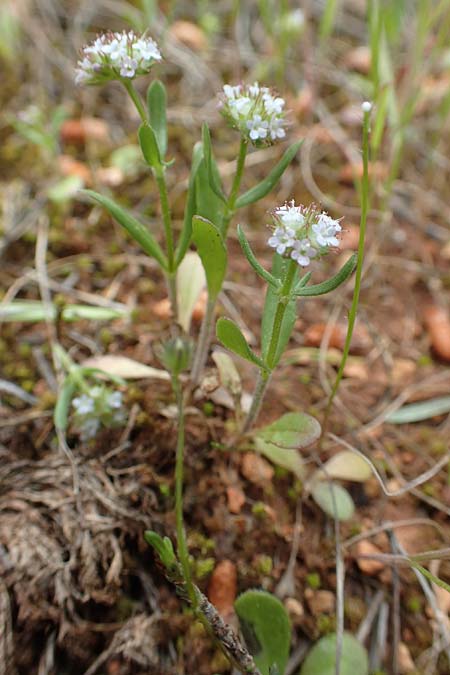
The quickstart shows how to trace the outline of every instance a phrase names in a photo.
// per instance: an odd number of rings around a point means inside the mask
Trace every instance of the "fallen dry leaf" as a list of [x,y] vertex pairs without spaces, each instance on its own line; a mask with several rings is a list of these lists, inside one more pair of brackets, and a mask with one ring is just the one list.
[[[358,558],[356,562],[361,571],[370,576],[375,575],[383,570],[385,566],[384,562],[374,559]],[[357,556],[368,555],[379,555],[383,552],[374,544],[367,540],[362,540],[355,545],[355,552]]]
[[182,20],[178,20],[173,23],[169,29],[170,35],[194,51],[200,51],[206,48],[207,44],[207,40],[204,32],[200,27],[188,21]]
[[432,348],[437,357],[445,361],[450,362],[450,318],[448,312],[442,308],[437,306],[429,306],[424,313],[424,320],[430,339]]
[[[370,348],[371,344],[370,337],[366,329],[362,325],[357,325],[354,330],[351,344],[350,353],[354,353],[365,354]],[[310,325],[305,331],[304,336],[305,346],[320,347],[324,334],[327,329],[327,324],[323,323],[318,323]],[[347,330],[347,326],[336,324],[331,330],[328,347],[342,350],[344,346]]]
[[235,564],[229,560],[223,560],[217,564],[211,576],[208,588],[208,597],[210,601],[224,618],[230,616],[234,611],[233,607],[237,592],[237,570]]
[[259,455],[251,452],[247,452],[242,456],[241,471],[245,478],[256,485],[263,485],[271,481],[274,474],[274,470],[271,464]]
[[105,142],[109,140],[109,129],[107,124],[104,120],[91,117],[87,117],[79,119],[69,119],[64,121],[60,130],[60,138],[62,143],[77,145],[83,145],[88,141],[96,141]]
[[232,486],[228,486],[226,490],[228,506],[230,512],[236,514],[240,513],[242,508],[245,503],[246,499],[243,491],[238,488]]

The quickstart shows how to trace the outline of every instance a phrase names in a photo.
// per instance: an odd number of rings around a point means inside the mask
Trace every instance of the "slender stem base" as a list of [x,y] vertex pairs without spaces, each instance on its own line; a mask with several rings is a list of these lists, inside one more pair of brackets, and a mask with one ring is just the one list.
[[206,310],[203,319],[200,331],[199,339],[193,362],[191,373],[191,381],[194,386],[198,384],[207,360],[209,347],[211,339],[214,317],[214,311],[216,302],[216,298],[208,298]]
[[247,433],[251,429],[259,414],[266,390],[270,380],[271,375],[265,371],[259,371],[259,373],[253,397],[251,406],[242,428],[242,434]]

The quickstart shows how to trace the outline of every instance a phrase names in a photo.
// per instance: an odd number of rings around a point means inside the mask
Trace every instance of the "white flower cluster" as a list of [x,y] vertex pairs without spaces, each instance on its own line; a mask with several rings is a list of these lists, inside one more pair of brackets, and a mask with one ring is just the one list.
[[260,86],[256,81],[253,85],[238,85],[234,86],[224,85],[221,100],[221,112],[233,127],[239,130],[242,135],[247,138],[256,146],[270,145],[286,136],[285,122],[283,109],[285,105],[284,99],[273,95],[269,88]]
[[115,33],[109,32],[98,36],[95,41],[82,49],[82,58],[78,62],[75,80],[76,84],[98,84],[110,80],[123,78],[132,79],[137,76],[147,74],[155,63],[163,58],[154,40],[146,36],[139,37],[132,31]]
[[121,392],[112,390],[104,386],[93,386],[88,393],[84,393],[73,399],[72,404],[75,410],[74,419],[75,426],[82,440],[86,441],[95,437],[102,425],[106,427],[118,426],[124,422],[125,418],[125,412],[123,408],[122,396]]
[[319,257],[327,253],[330,247],[336,247],[340,244],[337,235],[342,229],[339,221],[333,219],[324,212],[319,213],[313,206],[307,208],[301,205],[296,206],[293,199],[290,203],[276,209],[274,213],[275,229],[268,241],[269,246],[275,249],[278,254],[292,258],[302,267],[308,266],[313,258]]

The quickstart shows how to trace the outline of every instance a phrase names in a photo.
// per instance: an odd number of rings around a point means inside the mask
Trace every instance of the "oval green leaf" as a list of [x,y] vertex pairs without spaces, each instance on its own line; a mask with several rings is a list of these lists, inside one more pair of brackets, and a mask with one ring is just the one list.
[[266,457],[273,463],[292,472],[299,480],[303,480],[305,476],[305,471],[302,459],[297,449],[290,449],[282,448],[272,443],[265,441],[257,437],[255,439],[255,450]]
[[207,219],[196,215],[192,220],[192,237],[197,249],[205,271],[208,291],[210,298],[215,299],[221,290],[227,267],[227,251],[220,231],[216,225]]
[[163,84],[160,80],[154,80],[149,87],[147,93],[147,102],[150,121],[152,127],[156,138],[160,157],[164,158],[167,151],[167,118],[166,114],[167,104],[167,95],[166,90]]
[[321,433],[321,427],[319,422],[313,417],[304,413],[293,413],[287,413],[271,424],[255,431],[254,436],[283,449],[298,449],[306,447],[319,438]]
[[80,194],[85,194],[103,206],[122,227],[126,230],[148,255],[155,258],[159,263],[163,269],[167,270],[167,260],[161,248],[147,228],[143,225],[127,211],[121,207],[111,199],[91,190],[83,190]]
[[266,366],[262,360],[256,356],[249,346],[244,336],[239,328],[234,322],[229,319],[222,317],[218,319],[216,326],[216,333],[217,337],[224,347],[225,347],[242,358],[253,363],[259,367],[266,370]]
[[[321,638],[312,648],[307,655],[300,671],[300,675],[335,675],[336,659],[336,634],[330,634]],[[369,669],[367,652],[363,646],[354,636],[346,632],[343,634],[342,649],[342,653],[340,663],[340,675],[368,675]]]
[[348,491],[339,484],[320,481],[314,484],[311,494],[314,500],[327,515],[340,521],[344,521],[348,520],[353,516],[355,508],[354,503]]
[[146,163],[151,167],[155,169],[161,169],[162,165],[158,143],[155,131],[148,123],[144,123],[139,127],[138,135],[140,146]]
[[291,628],[289,618],[283,604],[273,595],[264,591],[254,590],[249,590],[240,595],[235,602],[234,606],[246,644],[254,659],[256,665],[262,675],[270,675],[272,667],[276,665],[276,670],[283,675],[288,660],[291,637]]
[[324,479],[329,478],[353,481],[362,483],[368,480],[372,474],[371,465],[359,455],[349,450],[344,450],[339,452],[328,460],[325,464],[323,468],[318,470],[317,475]]

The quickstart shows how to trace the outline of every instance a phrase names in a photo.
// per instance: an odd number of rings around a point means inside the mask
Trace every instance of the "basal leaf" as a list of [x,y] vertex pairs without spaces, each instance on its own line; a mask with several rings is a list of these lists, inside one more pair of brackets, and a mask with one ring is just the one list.
[[291,628],[289,618],[283,604],[273,595],[265,591],[249,590],[240,595],[235,602],[235,609],[246,644],[254,659],[256,665],[262,675],[270,675],[274,666],[281,675],[285,672],[289,654],[291,635]]
[[417,422],[450,412],[450,395],[416,403],[408,404],[387,416],[386,421],[393,424],[401,424]]
[[[300,672],[300,675],[335,675],[336,661],[336,634],[333,633],[322,637],[311,649],[307,655]],[[343,634],[342,653],[340,661],[340,675],[368,675],[369,669],[367,652],[363,646],[354,636],[346,632]]]
[[148,255],[155,258],[159,263],[163,269],[167,270],[167,260],[161,248],[147,228],[128,212],[111,199],[91,190],[83,190],[82,193],[90,197],[104,207],[122,227],[126,230]]
[[255,437],[255,450],[269,459],[273,463],[286,469],[292,472],[298,479],[303,480],[305,473],[304,465],[301,457],[297,449],[286,449],[257,437]]
[[199,255],[193,251],[189,251],[183,259],[177,270],[177,286],[178,320],[185,333],[189,332],[193,311],[200,294],[205,287],[206,283],[205,272]]
[[347,490],[340,485],[335,483],[318,481],[314,485],[311,493],[313,498],[320,507],[327,515],[340,521],[344,521],[349,519],[353,516],[355,508],[351,497]]
[[220,231],[214,223],[197,215],[192,218],[192,224],[193,230],[192,234],[193,242],[195,243],[205,271],[208,290],[210,298],[215,299],[221,290],[227,267],[227,251]]
[[365,482],[371,477],[372,473],[370,465],[359,455],[349,450],[344,450],[339,452],[328,460],[324,465],[323,469],[319,469],[316,475],[324,479],[328,478],[346,480],[358,482]]
[[287,413],[271,424],[259,429],[254,432],[254,436],[268,443],[270,443],[282,449],[298,449],[306,447],[319,438],[321,433],[321,427],[319,422],[313,417],[304,413],[293,412]]

